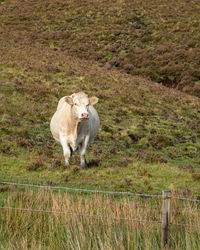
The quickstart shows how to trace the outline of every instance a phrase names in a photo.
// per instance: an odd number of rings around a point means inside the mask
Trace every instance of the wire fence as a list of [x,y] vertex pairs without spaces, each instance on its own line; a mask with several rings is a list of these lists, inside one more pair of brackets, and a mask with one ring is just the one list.
[[[97,190],[93,190],[77,188],[68,187],[58,186],[40,185],[30,184],[24,183],[20,183],[4,181],[0,181],[0,184],[7,185],[21,186],[28,187],[40,188],[47,189],[56,189],[72,191],[79,192],[98,193],[106,194],[121,195],[128,195],[135,196],[143,198],[152,198],[156,197],[158,198],[162,198],[162,195],[156,194],[141,194],[129,192],[113,191]],[[194,199],[183,197],[169,196],[169,198],[181,200],[195,202],[200,202],[200,200],[198,199]]]
[[[131,218],[119,217],[120,218],[107,216],[97,215],[88,214],[78,213],[66,212],[54,210],[48,210],[36,209],[22,208],[16,207],[0,206],[0,209],[9,210],[19,211],[26,212],[43,213],[64,215],[68,215],[80,217],[85,217],[100,220],[98,219],[104,220],[102,219],[107,219],[115,221],[128,221],[140,223],[144,223],[142,224],[149,223],[162,224],[162,221],[154,220],[140,220]],[[186,227],[190,227],[191,229],[191,224],[181,223],[174,223],[170,222],[170,225]],[[196,228],[198,227],[192,226],[192,228]]]
[[0,209],[15,210],[27,212],[47,213],[58,214],[67,215],[71,215],[79,217],[88,217],[96,219],[108,219],[117,220],[132,221],[136,221],[142,223],[157,223],[161,224],[161,221],[145,220],[132,219],[128,218],[121,217],[117,218],[118,217],[113,217],[98,215],[85,214],[79,213],[75,213],[65,212],[53,210],[46,210],[36,209],[22,208],[14,207],[0,206]]
[[95,193],[121,195],[128,195],[135,196],[143,198],[162,198],[163,202],[162,213],[162,221],[156,220],[158,219],[152,220],[144,220],[132,218],[122,217],[112,217],[104,215],[98,214],[92,214],[78,213],[75,211],[71,212],[54,210],[50,210],[36,209],[20,207],[4,206],[6,205],[0,206],[0,210],[5,210],[18,211],[30,213],[30,212],[39,213],[43,213],[55,215],[55,214],[62,215],[81,217],[97,220],[101,221],[101,223],[109,224],[110,220],[112,225],[116,221],[126,221],[133,222],[141,224],[148,224],[161,225],[161,243],[163,246],[167,245],[169,238],[169,226],[183,227],[185,230],[189,229],[189,230],[193,229],[198,230],[200,225],[189,224],[183,223],[176,223],[170,222],[170,206],[171,198],[174,199],[183,200],[193,202],[200,202],[200,200],[183,197],[175,197],[171,195],[170,191],[163,191],[162,195],[158,194],[141,194],[129,192],[119,192],[100,190],[93,190],[77,188],[58,186],[43,185],[39,185],[24,183],[11,182],[3,180],[4,181],[0,181],[0,184],[5,185],[9,185],[25,187],[30,187],[46,189],[52,189],[83,192]]

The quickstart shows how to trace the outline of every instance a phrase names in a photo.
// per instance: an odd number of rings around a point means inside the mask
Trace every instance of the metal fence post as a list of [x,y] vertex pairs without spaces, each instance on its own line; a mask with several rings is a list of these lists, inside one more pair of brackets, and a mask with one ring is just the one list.
[[171,191],[162,191],[162,197],[163,201],[162,206],[162,227],[161,244],[162,248],[163,248],[167,247],[169,238],[169,231],[170,219],[170,215],[171,197]]

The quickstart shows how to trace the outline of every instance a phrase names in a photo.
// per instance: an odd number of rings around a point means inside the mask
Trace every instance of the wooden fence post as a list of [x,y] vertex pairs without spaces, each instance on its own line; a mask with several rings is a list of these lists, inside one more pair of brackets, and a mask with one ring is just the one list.
[[163,201],[162,206],[162,227],[161,244],[162,248],[163,248],[167,247],[169,238],[169,233],[170,217],[171,195],[171,191],[162,191],[162,197]]

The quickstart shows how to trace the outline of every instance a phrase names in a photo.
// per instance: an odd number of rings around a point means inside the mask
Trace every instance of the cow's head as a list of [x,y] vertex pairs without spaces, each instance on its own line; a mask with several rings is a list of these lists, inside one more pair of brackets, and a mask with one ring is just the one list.
[[72,113],[75,119],[80,120],[88,119],[89,117],[88,109],[89,105],[93,105],[97,103],[98,102],[98,98],[97,97],[93,97],[89,98],[88,97],[85,93],[81,92],[73,94],[71,96],[67,96],[66,99],[65,99],[68,104],[71,105],[72,109]]

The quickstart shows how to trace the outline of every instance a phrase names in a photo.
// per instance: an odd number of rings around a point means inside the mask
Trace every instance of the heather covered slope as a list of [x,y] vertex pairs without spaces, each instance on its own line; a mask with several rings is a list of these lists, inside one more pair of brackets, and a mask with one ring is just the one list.
[[199,36],[200,24],[199,18],[200,12],[200,2],[197,0],[188,1],[184,0],[170,1],[166,0],[146,0],[142,1],[136,0],[131,1],[121,0],[109,0],[101,1],[97,0],[75,1],[65,1],[61,0],[45,1],[1,1],[0,18],[1,47],[7,51],[13,47],[30,46],[46,47],[83,58],[89,58],[101,65],[106,65],[107,68],[115,67],[122,71],[135,75],[145,76],[154,81],[162,83],[167,86],[171,86],[195,95],[200,96],[200,62],[199,58],[200,54],[200,34]]
[[[25,182],[52,184],[106,189],[113,190],[127,190],[139,192],[158,192],[165,188],[176,189],[185,194],[194,193],[199,195],[199,188],[200,174],[199,170],[200,158],[199,152],[200,148],[200,103],[198,98],[173,89],[168,88],[139,76],[134,75],[129,69],[126,73],[121,64],[112,63],[106,64],[107,60],[111,60],[115,54],[102,52],[105,45],[112,46],[116,41],[109,38],[116,24],[124,26],[123,20],[127,15],[119,15],[115,8],[119,8],[119,13],[130,10],[124,1],[87,1],[83,3],[78,1],[51,1],[51,3],[35,1],[5,1],[0,8],[0,44],[1,48],[0,55],[1,60],[0,69],[0,93],[1,97],[0,108],[1,117],[0,122],[0,158],[1,164],[0,173],[1,179]],[[73,156],[71,169],[64,169],[64,163],[61,147],[53,139],[49,130],[49,121],[55,110],[60,97],[81,90],[99,97],[100,101],[96,106],[101,120],[101,129],[95,143],[89,147],[87,158],[89,162],[89,167],[86,171],[79,170],[79,159],[77,154]],[[122,35],[123,40],[120,44],[132,42]],[[122,56],[128,57],[127,50],[120,52]],[[103,10],[109,11],[109,16],[103,16]],[[151,64],[155,65],[156,60],[152,57]],[[144,5],[138,6],[138,11]],[[144,67],[148,70],[148,65]]]

